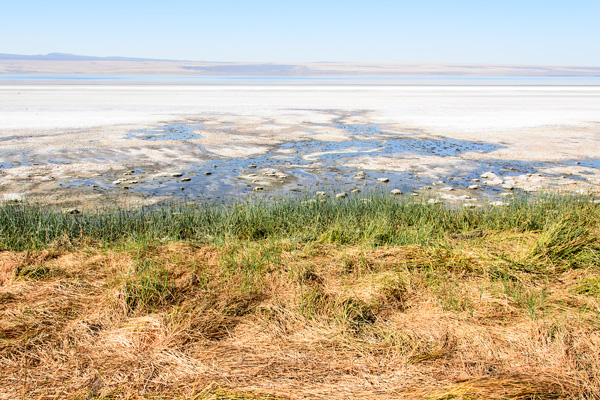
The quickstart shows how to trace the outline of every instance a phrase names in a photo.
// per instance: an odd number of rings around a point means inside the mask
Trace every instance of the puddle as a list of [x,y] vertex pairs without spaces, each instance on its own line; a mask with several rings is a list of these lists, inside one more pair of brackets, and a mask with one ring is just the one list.
[[22,165],[32,165],[32,160],[28,158],[30,152],[23,150],[8,150],[0,149],[0,169],[6,169]]
[[162,127],[158,127],[154,129],[143,129],[130,131],[122,139],[135,139],[147,141],[184,141],[192,139],[202,139],[201,134],[193,133],[204,127],[203,122],[195,122],[193,123],[181,123],[169,124]]

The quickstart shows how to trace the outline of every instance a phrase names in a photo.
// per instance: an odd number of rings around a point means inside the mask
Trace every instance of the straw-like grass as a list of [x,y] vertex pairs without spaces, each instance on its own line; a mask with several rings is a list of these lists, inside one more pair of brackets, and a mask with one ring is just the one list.
[[427,399],[600,399],[600,207],[582,198],[551,197],[517,200],[508,207],[466,210],[369,195],[367,201],[285,202],[269,205],[184,205],[142,210],[91,212],[70,216],[41,207],[8,204],[0,208],[0,375],[0,399],[168,399],[314,399],[318,398]]

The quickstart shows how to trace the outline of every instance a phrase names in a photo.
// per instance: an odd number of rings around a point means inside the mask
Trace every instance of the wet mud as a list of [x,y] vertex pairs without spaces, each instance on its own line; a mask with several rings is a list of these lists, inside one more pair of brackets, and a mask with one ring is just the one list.
[[[309,196],[321,191],[334,197],[336,193],[357,193],[373,190],[389,192],[396,190],[408,195],[420,196],[426,201],[441,201],[479,205],[499,202],[516,191],[567,191],[597,195],[600,187],[600,159],[563,160],[559,162],[525,161],[493,158],[493,153],[504,148],[502,144],[473,141],[430,135],[426,131],[370,122],[368,111],[314,110],[328,115],[328,121],[307,121],[291,125],[260,119],[250,124],[239,124],[226,117],[195,118],[165,123],[142,129],[127,130],[117,135],[117,146],[94,146],[94,139],[86,147],[43,151],[15,149],[21,137],[4,137],[0,146],[0,200],[13,201],[28,199],[79,207],[88,207],[118,204],[150,204],[166,200],[211,201],[228,201],[239,199]],[[12,148],[2,148],[2,144],[10,144]]]

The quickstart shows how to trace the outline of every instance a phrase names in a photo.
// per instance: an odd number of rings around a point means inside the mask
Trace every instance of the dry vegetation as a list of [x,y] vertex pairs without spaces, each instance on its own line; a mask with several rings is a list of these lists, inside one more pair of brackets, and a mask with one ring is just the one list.
[[[110,244],[84,237],[75,243],[72,239],[29,249],[3,249],[0,258],[0,399],[320,399],[565,399],[600,399],[600,238],[598,205],[578,203],[577,216],[567,214],[568,205],[544,205],[550,212],[536,226],[533,208],[525,205],[515,226],[492,229],[493,223],[473,223],[457,231],[447,220],[434,243],[424,241],[400,245],[392,238],[385,244],[364,240],[335,240],[336,226],[314,239],[262,233],[260,237],[230,237],[226,240],[123,240]],[[410,228],[403,223],[391,227],[400,232]],[[463,214],[495,211],[456,211]]]

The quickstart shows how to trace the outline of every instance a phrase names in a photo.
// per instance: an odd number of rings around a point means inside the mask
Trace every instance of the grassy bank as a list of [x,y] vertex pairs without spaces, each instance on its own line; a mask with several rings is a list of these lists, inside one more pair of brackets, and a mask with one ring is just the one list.
[[523,197],[511,200],[505,207],[488,207],[476,209],[429,204],[405,198],[399,199],[384,194],[375,193],[345,200],[327,199],[290,200],[278,202],[224,205],[204,204],[173,204],[159,207],[130,210],[107,210],[70,214],[48,207],[23,204],[11,205],[0,205],[0,250],[37,250],[58,245],[93,243],[103,246],[127,243],[134,244],[145,244],[169,241],[187,241],[199,244],[221,245],[233,241],[279,240],[286,239],[301,243],[321,243],[375,245],[440,245],[449,235],[476,230],[498,230],[539,231],[550,225],[562,223],[576,229],[588,229],[598,221],[598,206],[581,197],[547,196],[530,199]]
[[319,201],[293,200],[270,204],[206,205],[174,205],[157,208],[68,214],[30,205],[2,205],[0,209],[0,386],[4,391],[0,398],[82,398],[280,399],[311,398],[542,399],[600,399],[600,207],[584,198],[554,197],[519,198],[502,207],[468,209],[428,204],[374,194],[359,198]]

